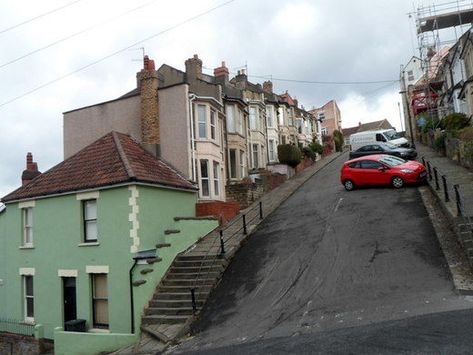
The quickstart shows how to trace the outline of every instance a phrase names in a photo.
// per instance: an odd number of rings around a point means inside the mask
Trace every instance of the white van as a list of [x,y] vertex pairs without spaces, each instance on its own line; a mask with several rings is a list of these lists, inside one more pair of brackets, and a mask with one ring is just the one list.
[[367,131],[356,133],[350,135],[350,142],[351,150],[353,151],[365,145],[372,144],[378,142],[389,142],[399,147],[411,147],[407,139],[401,136],[393,129],[385,129],[383,130]]

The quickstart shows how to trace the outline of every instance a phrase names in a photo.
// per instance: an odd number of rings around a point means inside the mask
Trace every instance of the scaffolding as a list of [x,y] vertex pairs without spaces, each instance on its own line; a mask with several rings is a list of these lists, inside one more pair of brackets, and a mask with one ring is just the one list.
[[470,28],[473,21],[473,0],[458,0],[417,7],[413,12],[408,14],[410,18],[414,17],[415,21],[419,55],[424,76],[422,83],[416,87],[410,99],[410,104],[412,108],[413,120],[420,113],[425,113],[433,120],[438,119],[444,113],[439,110],[437,102],[440,93],[442,89],[442,78],[438,78],[438,70],[445,56],[448,55],[448,49],[457,42],[460,37],[464,33]]

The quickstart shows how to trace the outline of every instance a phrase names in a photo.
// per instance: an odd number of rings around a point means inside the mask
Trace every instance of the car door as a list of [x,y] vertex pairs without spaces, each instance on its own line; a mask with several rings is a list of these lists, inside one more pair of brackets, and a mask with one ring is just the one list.
[[[386,167],[381,163],[374,160],[362,160],[360,163],[364,181],[370,185],[379,185],[386,184],[389,180],[389,175],[384,168]],[[380,170],[381,167],[383,170]]]

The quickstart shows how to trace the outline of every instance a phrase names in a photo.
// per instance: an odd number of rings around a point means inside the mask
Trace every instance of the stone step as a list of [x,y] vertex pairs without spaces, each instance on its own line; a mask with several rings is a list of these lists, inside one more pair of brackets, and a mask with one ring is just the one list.
[[164,233],[165,235],[176,234],[180,233],[181,231],[177,229],[168,229],[164,231]]
[[202,275],[206,274],[208,272],[219,272],[223,271],[223,266],[219,266],[213,265],[215,266],[199,266],[179,267],[171,266],[170,271],[170,273],[199,273]]
[[156,247],[157,249],[162,248],[171,247],[171,244],[169,243],[160,243],[156,244]]
[[190,316],[184,315],[149,315],[147,316],[143,316],[142,319],[142,324],[146,325],[147,324],[168,324],[185,323],[189,317]]
[[[163,292],[160,290],[153,295],[152,301],[170,300],[191,301],[191,294],[190,290],[184,291],[182,290],[178,292]],[[208,298],[209,292],[201,291],[195,293],[196,302],[197,301],[204,301]]]
[[146,309],[145,310],[145,315],[189,315],[189,316],[193,314],[193,310],[192,306],[190,307],[178,307],[174,308],[166,307],[150,307]]
[[166,280],[187,279],[191,279],[195,280],[197,278],[205,276],[205,277],[214,279],[218,279],[221,275],[221,272],[206,272],[203,276],[203,274],[198,272],[192,273],[187,273],[183,272],[177,273],[171,273],[171,272],[167,274],[166,279]]
[[172,265],[178,267],[201,266],[213,266],[213,265],[217,266],[226,265],[226,261],[223,259],[203,259],[201,260],[178,260],[174,261]]
[[[188,307],[192,308],[192,302],[190,296],[188,300],[162,299],[164,300],[154,300],[154,299],[149,302],[149,307],[152,308],[163,308],[170,307],[168,308],[184,307]],[[196,301],[196,305],[199,309],[200,308],[204,305],[204,301],[202,300],[198,300]]]
[[[166,286],[162,285],[158,287],[158,292],[169,293],[180,292],[184,292],[188,291],[190,295],[191,290],[190,292],[192,286],[182,286],[176,285]],[[213,287],[213,285],[202,285],[198,284],[200,285],[194,287],[196,291],[205,292],[209,292]]]
[[212,278],[208,278],[186,279],[172,279],[166,278],[166,279],[162,281],[162,286],[184,286],[191,287],[195,285],[206,285],[211,286],[215,284],[217,280],[218,279]]
[[178,256],[176,260],[182,261],[187,260],[193,260],[212,259],[216,259],[220,258],[220,255],[218,254],[203,254],[205,253],[199,254],[190,253],[188,254],[183,254]]

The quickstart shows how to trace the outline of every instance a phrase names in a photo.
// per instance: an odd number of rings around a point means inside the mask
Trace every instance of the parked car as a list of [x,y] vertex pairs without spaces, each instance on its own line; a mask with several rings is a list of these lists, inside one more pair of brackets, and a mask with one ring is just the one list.
[[425,181],[427,175],[425,166],[418,162],[414,161],[407,161],[398,157],[389,155],[371,155],[350,160],[345,162],[341,170],[340,180],[347,191],[353,190],[356,186],[371,185],[391,185],[395,188],[400,188],[407,184],[421,182]]
[[369,144],[383,143],[388,142],[395,145],[399,147],[410,147],[410,144],[406,138],[402,137],[393,129],[385,129],[383,130],[365,131],[357,133],[350,135],[350,145],[352,151]]
[[389,143],[377,143],[363,146],[355,151],[349,152],[350,159],[363,156],[375,154],[385,154],[392,155],[409,160],[413,160],[417,157],[417,153],[415,149],[411,148],[400,148],[393,144]]

